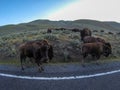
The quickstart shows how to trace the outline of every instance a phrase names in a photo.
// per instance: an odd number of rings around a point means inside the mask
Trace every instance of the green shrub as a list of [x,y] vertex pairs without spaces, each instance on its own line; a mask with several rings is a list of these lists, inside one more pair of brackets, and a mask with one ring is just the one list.
[[80,41],[78,40],[71,40],[70,42],[70,46],[75,47],[79,47],[80,43]]
[[44,39],[53,40],[57,40],[58,38],[58,36],[53,34],[46,34],[42,37],[44,37]]

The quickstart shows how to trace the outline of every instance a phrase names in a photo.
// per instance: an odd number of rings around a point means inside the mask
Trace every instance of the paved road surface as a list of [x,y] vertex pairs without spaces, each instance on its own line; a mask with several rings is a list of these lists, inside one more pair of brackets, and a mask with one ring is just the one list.
[[[65,80],[67,79],[61,80],[34,80],[15,78],[10,77],[0,76],[0,90],[120,90],[120,72],[115,72],[117,73],[111,73],[113,74],[99,76],[87,78],[75,79]],[[120,69],[120,62],[111,62],[113,63],[103,64],[99,65],[91,64],[86,65],[86,67],[83,67],[79,64],[70,64],[64,65],[66,64],[58,65],[49,65],[45,66],[45,71],[41,73],[38,73],[36,69],[37,68],[27,68],[24,72],[20,71],[20,68],[18,67],[1,65],[0,68],[0,73],[9,74],[20,76],[26,76],[33,77],[31,76],[38,77],[61,77],[78,76],[89,75],[93,75],[97,73],[103,73],[112,71]]]

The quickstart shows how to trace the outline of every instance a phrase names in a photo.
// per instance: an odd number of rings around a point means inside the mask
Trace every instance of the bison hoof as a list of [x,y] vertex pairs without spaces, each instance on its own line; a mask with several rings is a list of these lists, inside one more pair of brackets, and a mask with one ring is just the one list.
[[49,60],[47,60],[46,63],[49,63]]
[[96,65],[100,65],[100,63],[96,62]]
[[24,71],[24,68],[21,68],[22,71]]
[[43,62],[45,63],[49,63],[49,60],[45,61]]
[[42,71],[45,71],[43,70],[45,69],[41,68]]
[[38,70],[40,74],[42,71],[41,69]]
[[82,67],[85,67],[85,64],[82,64]]
[[39,71],[40,73],[45,70],[42,68],[40,68]]

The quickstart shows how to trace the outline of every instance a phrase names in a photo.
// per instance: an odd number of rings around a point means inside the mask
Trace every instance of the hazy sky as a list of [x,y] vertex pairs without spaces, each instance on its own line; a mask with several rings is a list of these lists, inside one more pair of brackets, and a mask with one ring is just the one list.
[[50,14],[49,19],[56,20],[62,20],[60,19],[67,20],[83,19],[91,19],[105,21],[115,21],[120,22],[120,0],[79,0],[76,2],[72,3],[69,5],[53,13],[51,13],[51,16]]
[[59,20],[68,20],[85,19],[91,19],[105,21],[115,21],[120,22],[120,0],[0,0],[0,25],[11,24],[13,24],[27,22],[38,19],[42,19]]

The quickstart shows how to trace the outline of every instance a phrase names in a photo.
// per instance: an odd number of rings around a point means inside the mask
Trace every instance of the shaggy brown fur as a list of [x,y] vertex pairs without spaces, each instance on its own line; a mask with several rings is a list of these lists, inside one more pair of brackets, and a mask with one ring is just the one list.
[[84,30],[80,30],[81,41],[82,40],[83,42],[84,37],[87,36],[91,36],[92,34],[90,29],[86,28],[82,29]]
[[84,36],[83,42],[86,43],[87,43],[100,42],[105,43],[105,40],[99,37],[87,36],[85,38]]
[[[84,60],[88,55],[89,54],[94,58],[95,56],[98,60],[102,54],[103,55],[107,57],[109,56],[110,53],[111,55],[111,47],[110,43],[105,43],[105,44],[100,42],[97,42],[93,43],[84,43],[82,46],[81,52]],[[82,61],[83,63],[83,60]]]
[[41,66],[43,62],[47,62],[49,58],[51,60],[53,57],[53,50],[52,45],[49,44],[47,40],[35,40],[37,41],[32,41],[26,42],[20,45],[19,48],[20,55],[21,65],[22,70],[24,70],[23,65],[23,60],[24,62],[27,57],[30,58],[34,58],[35,62],[39,67],[39,69],[40,73],[43,69],[42,66]]

